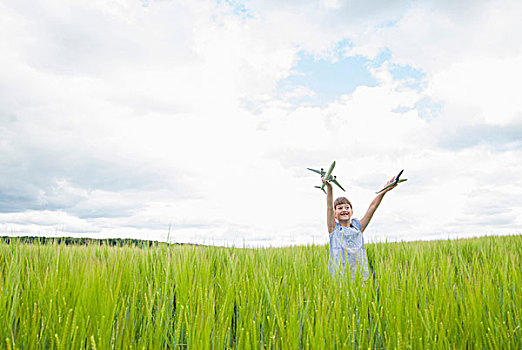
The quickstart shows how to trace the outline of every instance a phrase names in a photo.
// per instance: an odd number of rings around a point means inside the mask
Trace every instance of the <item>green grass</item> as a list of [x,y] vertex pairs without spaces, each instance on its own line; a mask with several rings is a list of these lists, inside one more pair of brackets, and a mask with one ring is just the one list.
[[522,236],[512,236],[450,241],[377,244],[367,244],[367,252],[374,269],[374,276],[364,283],[358,278],[331,278],[328,269],[328,246],[317,246],[259,249],[242,249],[196,246],[171,246],[165,245],[112,247],[105,245],[70,246],[55,244],[0,243],[0,348],[15,349],[113,349],[152,349],[175,348],[202,349],[332,349],[336,348],[429,349],[437,348],[478,349],[521,349],[522,272]]

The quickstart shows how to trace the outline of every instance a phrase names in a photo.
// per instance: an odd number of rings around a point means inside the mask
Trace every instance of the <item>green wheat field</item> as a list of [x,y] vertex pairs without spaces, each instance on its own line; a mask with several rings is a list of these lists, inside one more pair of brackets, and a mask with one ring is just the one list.
[[154,244],[111,246],[107,244],[78,245],[26,243],[16,239],[0,242],[0,348],[13,349],[324,349],[522,349],[522,258],[522,236],[508,236],[445,241],[367,244],[366,249],[373,273],[365,283],[359,277],[331,277],[328,271],[328,246],[309,246],[257,249],[211,247],[206,246]]

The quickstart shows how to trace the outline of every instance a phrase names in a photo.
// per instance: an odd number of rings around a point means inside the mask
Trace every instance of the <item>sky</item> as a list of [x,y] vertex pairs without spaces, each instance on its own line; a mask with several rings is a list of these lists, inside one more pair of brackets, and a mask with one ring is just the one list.
[[522,4],[518,1],[413,1],[391,0],[342,1],[245,0],[189,1],[151,0],[0,0],[0,235],[26,235],[148,239],[172,242],[258,247],[328,243],[325,195],[313,187],[321,183],[319,177],[305,168],[326,168],[336,160],[334,173],[347,192],[334,188],[334,196],[347,196],[353,204],[354,216],[362,219],[377,190],[402,169],[408,181],[387,193],[364,234],[366,242],[440,239],[522,233],[522,123],[522,35]]

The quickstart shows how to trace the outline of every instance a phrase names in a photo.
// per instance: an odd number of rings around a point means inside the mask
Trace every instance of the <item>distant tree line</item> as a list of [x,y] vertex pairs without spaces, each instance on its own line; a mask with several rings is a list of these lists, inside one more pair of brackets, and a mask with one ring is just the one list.
[[111,238],[106,239],[84,238],[62,237],[46,237],[26,236],[18,237],[0,236],[0,243],[4,243],[9,244],[13,243],[38,244],[42,245],[49,244],[79,245],[98,245],[103,246],[103,245],[123,247],[124,246],[149,247],[160,244],[160,242],[148,240]]

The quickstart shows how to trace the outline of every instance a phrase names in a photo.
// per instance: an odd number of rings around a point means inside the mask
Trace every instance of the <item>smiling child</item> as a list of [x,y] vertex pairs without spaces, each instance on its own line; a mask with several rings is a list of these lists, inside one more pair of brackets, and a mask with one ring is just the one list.
[[[340,273],[345,273],[347,261],[350,268],[351,277],[355,277],[358,271],[363,277],[365,281],[368,277],[368,267],[362,234],[368,225],[372,217],[386,193],[397,186],[391,186],[377,195],[370,205],[364,217],[360,220],[352,217],[353,213],[353,209],[349,200],[344,197],[340,197],[333,201],[333,191],[330,183],[326,181],[327,193],[327,223],[330,240],[330,247],[329,266],[331,274]],[[393,183],[394,177],[385,185],[387,186]]]

